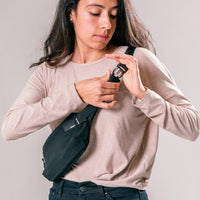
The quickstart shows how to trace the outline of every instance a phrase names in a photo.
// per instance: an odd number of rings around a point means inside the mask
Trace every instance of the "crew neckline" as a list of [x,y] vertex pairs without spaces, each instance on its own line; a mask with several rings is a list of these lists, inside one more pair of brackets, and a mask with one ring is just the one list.
[[[72,59],[69,59],[69,63],[77,66],[84,66],[96,64],[105,60],[109,58],[104,57],[102,58],[101,58],[95,61],[87,63],[77,63],[70,60]],[[120,46],[116,48],[116,50],[112,53],[114,54],[120,52],[120,50],[125,46]]]

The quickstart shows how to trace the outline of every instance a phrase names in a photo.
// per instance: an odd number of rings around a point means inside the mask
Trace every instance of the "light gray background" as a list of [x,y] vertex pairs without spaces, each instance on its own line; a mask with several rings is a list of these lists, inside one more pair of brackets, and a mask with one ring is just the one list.
[[[177,83],[184,93],[192,102],[199,111],[200,109],[200,95],[198,90],[200,82],[199,75],[199,71],[200,23],[200,4],[198,0],[150,0],[135,0],[134,4],[140,17],[152,33],[158,56],[161,61],[166,64]],[[6,1],[0,0],[0,61],[1,65],[0,72],[0,90],[1,94],[0,103],[0,119],[2,122],[3,117],[21,91],[33,70],[28,70],[28,66],[42,55],[42,51],[41,44],[45,39],[52,21],[58,0],[18,0]],[[159,147],[148,190],[150,200],[200,200],[200,138],[193,142],[189,142],[161,129]],[[47,200],[50,183],[42,177],[41,149],[44,142],[50,131],[47,126],[39,131],[24,138],[14,141],[6,142],[0,137],[0,199],[7,200]]]

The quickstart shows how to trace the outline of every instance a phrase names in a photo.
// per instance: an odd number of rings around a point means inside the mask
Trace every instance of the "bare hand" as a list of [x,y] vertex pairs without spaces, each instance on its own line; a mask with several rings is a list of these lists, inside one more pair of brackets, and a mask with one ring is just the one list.
[[[89,79],[84,80],[79,82],[75,84],[75,87],[79,95],[83,101],[84,102],[88,104],[94,105],[94,106],[106,109],[112,108],[115,104],[116,103],[115,98],[116,94],[119,89],[119,83],[108,82],[110,75],[110,70],[107,74],[101,77]],[[110,103],[105,103],[108,102]]]
[[130,55],[119,53],[115,54],[106,54],[106,57],[109,58],[114,59],[118,62],[124,64],[128,67],[128,71],[124,74],[123,79],[125,85],[130,92],[135,96],[141,99],[145,96],[146,92],[146,89],[142,83],[140,76],[137,60],[132,56]]

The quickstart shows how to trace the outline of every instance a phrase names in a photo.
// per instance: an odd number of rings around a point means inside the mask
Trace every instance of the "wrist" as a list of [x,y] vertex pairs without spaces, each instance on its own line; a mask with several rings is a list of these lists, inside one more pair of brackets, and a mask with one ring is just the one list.
[[147,89],[148,88],[145,87],[141,88],[141,89],[137,96],[136,97],[140,99],[141,99],[146,95]]

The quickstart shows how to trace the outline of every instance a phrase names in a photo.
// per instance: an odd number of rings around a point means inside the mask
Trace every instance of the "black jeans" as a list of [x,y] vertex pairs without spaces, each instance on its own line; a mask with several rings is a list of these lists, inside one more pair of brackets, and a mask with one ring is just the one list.
[[148,198],[145,190],[139,190],[134,188],[120,187],[106,187],[98,185],[92,182],[79,182],[81,183],[65,180],[61,180],[58,182],[54,182],[52,188],[50,189],[49,200],[148,200]]

